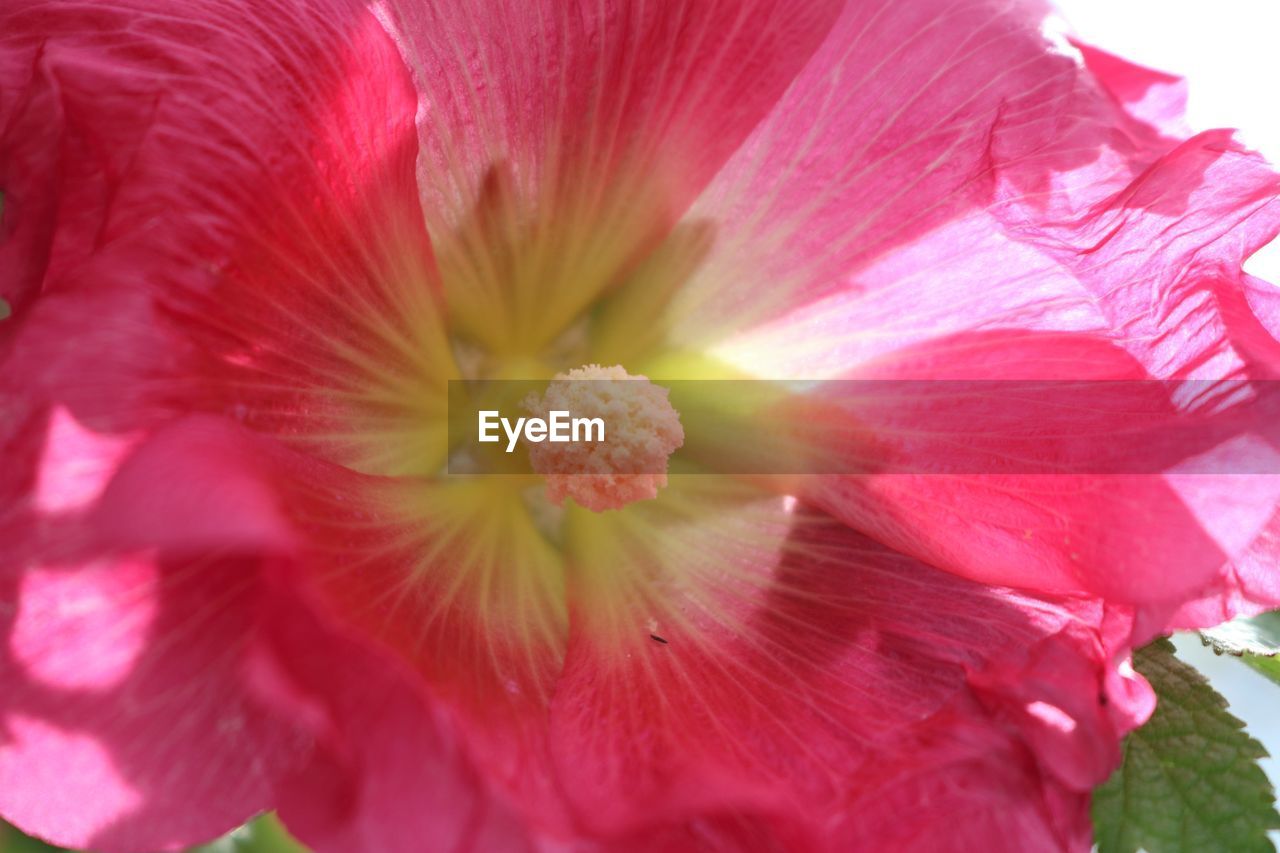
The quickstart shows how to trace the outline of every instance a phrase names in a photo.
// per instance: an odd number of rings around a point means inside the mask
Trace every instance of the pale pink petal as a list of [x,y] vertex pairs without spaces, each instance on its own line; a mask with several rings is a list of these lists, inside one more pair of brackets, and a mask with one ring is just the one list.
[[867,382],[826,383],[815,393],[828,420],[856,425],[858,431],[833,429],[827,463],[843,476],[814,477],[801,487],[837,517],[892,546],[932,564],[981,581],[1061,593],[1083,591],[1112,601],[1163,608],[1169,603],[1231,590],[1227,566],[1260,534],[1280,496],[1280,454],[1274,447],[1274,400],[1220,410],[1183,411],[1178,397],[1228,398],[1247,384],[1165,384],[1143,379],[1142,365],[1120,348],[1094,336],[1021,332],[957,335],[869,361],[856,375]]
[[[1040,9],[978,0],[951,4],[920,2],[853,5],[780,105],[698,202],[690,215],[717,223],[718,242],[699,272],[673,302],[668,336],[687,346],[707,343],[728,368],[759,376],[817,378],[855,376],[902,351],[947,353],[952,341],[994,333],[1007,335],[1007,350],[985,366],[1023,377],[1043,368],[1044,354],[1018,340],[1032,333],[1085,336],[1129,353],[1109,377],[1087,357],[1052,374],[1065,378],[1131,378],[1135,369],[1156,378],[1253,380],[1276,376],[1276,292],[1240,273],[1241,262],[1280,231],[1280,182],[1268,165],[1220,130],[1180,139],[1178,85],[1171,79],[1038,32]],[[1240,599],[1240,606],[1275,604],[1256,580],[1245,590],[1237,567],[1276,506],[1274,480],[1255,479],[1244,489],[1260,507],[1243,518],[1215,495],[1232,490],[1230,478],[1210,487],[1181,476],[1178,466],[1205,463],[1188,449],[1185,459],[1171,459],[1167,477],[1114,483],[946,480],[880,483],[863,495],[849,480],[831,483],[823,504],[858,528],[968,577],[1041,589],[1090,591],[1163,610],[1178,597]],[[897,86],[914,95],[881,103],[879,94]],[[851,75],[868,86],[846,86]]]
[[[1109,128],[1117,116],[1066,44],[1055,44],[1039,31],[1040,6],[996,0],[914,0],[848,3],[832,33],[780,103],[695,204],[690,215],[716,223],[719,237],[710,259],[678,299],[671,316],[672,334],[681,342],[713,343],[823,298],[875,291],[900,283],[856,276],[865,266],[1003,198],[1048,199],[1073,170],[1099,194],[1120,186],[1141,167],[1126,161],[1134,147]],[[969,291],[942,265],[927,288]],[[878,329],[852,308],[846,315],[846,333]],[[937,300],[913,287],[916,307],[931,311]],[[968,243],[981,236],[981,220],[974,223]]]

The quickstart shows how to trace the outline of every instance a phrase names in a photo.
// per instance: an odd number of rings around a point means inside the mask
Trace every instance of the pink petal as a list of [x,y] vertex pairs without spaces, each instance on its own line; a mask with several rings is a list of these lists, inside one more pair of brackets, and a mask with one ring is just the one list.
[[[1093,336],[1014,332],[961,335],[898,352],[862,367],[858,377],[884,382],[830,384],[816,394],[835,412],[826,416],[851,422],[871,439],[860,445],[834,433],[827,461],[837,471],[867,470],[867,474],[812,478],[807,492],[845,522],[929,563],[980,581],[1060,593],[1082,591],[1111,601],[1156,606],[1228,591],[1226,568],[1260,534],[1280,496],[1280,479],[1273,473],[1280,465],[1269,408],[1181,412],[1176,396],[1206,396],[1215,389],[1206,383],[1177,386],[1142,380],[1143,368],[1123,350]],[[1223,397],[1249,387],[1238,384],[1216,389]],[[1235,445],[1235,456],[1220,452]]]
[[[708,191],[692,213],[720,220],[717,247],[679,308],[696,309],[686,320],[674,320],[676,337],[713,342],[733,362],[769,375],[839,375],[871,356],[939,336],[992,328],[1098,332],[1122,342],[1156,375],[1226,376],[1276,348],[1271,293],[1242,279],[1239,263],[1280,230],[1276,176],[1263,161],[1217,130],[1183,142],[1171,135],[1178,99],[1161,97],[1146,113],[1139,97],[1173,85],[1169,78],[1087,50],[1082,60],[1038,32],[1038,15],[1026,6],[992,16],[984,0],[947,4],[921,1],[851,8],[768,122]],[[880,92],[898,87],[919,95],[876,112]],[[851,75],[862,75],[867,87],[836,87]],[[854,37],[877,50],[842,52]],[[946,74],[934,74],[943,56]]]
[[57,88],[40,56],[18,57],[0,51],[0,74],[4,80],[23,80],[0,96],[0,152],[0,186],[4,190],[3,213],[0,223],[0,299],[4,299],[11,311],[21,311],[38,292],[51,247],[53,231],[47,224],[57,214],[59,182],[55,162],[59,129],[63,121]]
[[[885,122],[860,129],[886,148],[883,158],[858,161],[858,133],[832,134],[813,150],[829,155],[833,171],[859,161],[858,181],[829,180],[825,196],[783,180],[781,192],[724,195],[711,188],[694,214],[733,214],[684,307],[698,309],[687,321],[676,321],[676,333],[710,341],[731,361],[765,375],[836,376],[885,351],[947,335],[994,328],[1097,332],[1125,343],[1153,374],[1186,376],[1189,362],[1202,363],[1205,376],[1230,375],[1245,362],[1242,350],[1275,352],[1274,335],[1262,336],[1270,293],[1242,281],[1239,264],[1280,229],[1276,177],[1263,161],[1216,131],[1185,141],[1131,132],[1135,117],[1064,54],[1053,54],[1028,20],[1008,21],[979,13],[979,1],[955,6],[961,20],[972,14],[972,48],[956,69],[975,76],[970,86],[909,102]],[[758,132],[759,157],[802,144],[782,133],[787,126],[810,127],[817,118],[802,119],[805,102],[782,104],[773,133]],[[820,93],[862,65],[821,53],[801,77]],[[881,11],[867,27],[870,35],[908,13],[923,15],[931,4],[922,0]],[[895,46],[912,57],[931,48],[928,28]],[[1006,103],[1020,94],[1031,99],[1023,123],[1008,122]],[[996,45],[1028,53],[1027,62],[1010,66]],[[938,137],[910,135],[917,123]],[[990,79],[987,63],[1000,65],[1005,72]],[[773,180],[777,172],[762,169],[757,180]],[[823,129],[844,114],[838,111],[817,126]],[[1048,124],[1062,125],[1047,139],[1041,136]],[[948,86],[964,76],[943,75]],[[913,67],[934,68],[922,58]],[[758,327],[743,332],[743,319]],[[838,32],[824,51],[834,51]]]
[[[269,626],[274,661],[259,666],[258,689],[272,697],[282,717],[312,721],[318,746],[308,762],[283,783],[279,801],[280,815],[294,833],[319,853],[369,850],[404,853],[420,850],[425,839],[444,850],[532,850],[522,827],[477,776],[450,723],[425,694],[416,673],[388,661],[386,655],[323,627],[315,619],[295,618]],[[284,604],[298,592],[283,586],[274,592]]]
[[[145,560],[125,560],[98,565],[87,564],[74,570],[56,566],[29,570],[21,577],[15,597],[19,607],[12,621],[9,648],[14,663],[34,682],[60,689],[108,690],[125,682],[146,651],[157,618],[160,578],[156,566]],[[132,602],[127,608],[119,606],[120,601]]]
[[[835,4],[711,4],[685,20],[617,3],[567,19],[554,4],[500,8],[446,5],[411,20],[386,7],[425,101],[380,27],[360,4],[184,0],[157,13],[141,0],[84,5],[26,2],[0,15],[0,181],[15,194],[2,225],[15,261],[0,286],[19,311],[3,328],[1,444],[24,462],[0,476],[4,531],[20,530],[3,576],[12,613],[0,810],[56,840],[108,849],[169,847],[206,837],[271,804],[320,850],[414,850],[432,842],[520,848],[529,844],[512,815],[558,837],[579,829],[605,844],[735,847],[754,835],[799,847],[991,848],[1013,835],[1050,850],[1088,846],[1087,790],[1115,764],[1118,738],[1150,712],[1150,690],[1116,666],[1127,643],[1170,623],[1255,605],[1274,593],[1276,495],[1262,478],[1242,489],[1247,514],[1185,468],[1149,483],[835,482],[812,498],[903,554],[837,526],[745,513],[720,530],[693,527],[653,545],[685,544],[689,585],[646,585],[674,564],[638,548],[616,573],[642,590],[609,613],[590,560],[571,566],[572,631],[562,681],[548,697],[564,645],[560,571],[528,581],[529,541],[500,526],[458,543],[420,517],[382,522],[440,464],[441,441],[420,428],[453,364],[444,329],[458,284],[437,271],[418,205],[414,109],[421,106],[431,233],[445,249],[533,201],[546,227],[612,224],[614,243],[572,233],[536,245],[591,250],[600,289],[634,264],[721,169],[672,238],[702,264],[665,332],[679,344],[717,343],[727,360],[788,375],[842,376],[873,359],[997,329],[1007,350],[983,363],[1029,373],[1063,356],[1108,376],[1271,376],[1277,365],[1278,300],[1238,273],[1239,260],[1275,231],[1274,176],[1219,134],[1173,147],[1174,109],[1161,81],[1091,54],[1100,85],[1069,57],[1046,52],[1033,15],[985,1],[850,4],[822,48]],[[1064,602],[974,585],[915,559],[966,577],[1089,595]],[[502,542],[459,588],[437,568],[471,558],[487,542]],[[301,458],[231,427],[232,418],[347,468]],[[898,817],[925,800],[940,819],[915,829]],[[77,481],[68,435],[98,457]],[[784,534],[778,550],[754,549],[755,523]],[[653,609],[688,631],[652,639]],[[147,437],[118,473],[112,445]],[[160,425],[191,408],[231,416]],[[31,500],[47,471],[56,485],[54,502]],[[723,332],[763,318],[779,320],[730,339]],[[498,570],[527,579],[490,592]],[[22,778],[17,761],[37,761],[43,773]],[[553,250],[554,264],[576,264],[583,255]],[[256,756],[249,773],[229,756]]]
[[[24,537],[46,536],[63,558],[50,564],[21,559],[33,546],[21,542],[3,568],[4,598],[16,608],[8,617],[2,729],[9,731],[0,748],[0,812],[23,829],[62,844],[108,851],[174,849],[217,836],[272,804],[277,781],[303,759],[310,744],[290,723],[271,714],[246,691],[243,669],[263,613],[259,593],[264,564],[288,552],[288,535],[251,497],[254,492],[237,460],[209,429],[197,425],[158,436],[128,459],[90,515],[23,529]],[[219,541],[212,534],[225,528],[229,538]]]
[[[294,832],[318,850],[416,850],[423,835],[480,846],[492,841],[515,850],[525,845],[524,834],[493,788],[524,798],[524,808],[539,807],[541,823],[554,824],[555,795],[542,772],[546,692],[560,658],[560,646],[523,645],[511,621],[549,606],[526,584],[503,584],[491,592],[485,608],[459,593],[460,565],[475,543],[454,539],[456,530],[396,519],[397,500],[412,499],[422,484],[389,484],[291,453],[224,421],[194,417],[148,441],[148,470],[127,463],[111,486],[98,516],[108,541],[140,541],[204,551],[240,550],[257,539],[273,539],[291,561],[264,581],[259,608],[274,615],[264,621],[247,667],[250,693],[316,740],[317,751],[279,783],[275,799]],[[211,496],[238,508],[231,518],[200,509]],[[540,570],[513,558],[485,571]]]
[[1243,261],[1280,232],[1280,179],[1259,156],[1243,148],[1225,131],[1213,131],[1193,137],[1172,150],[1113,197],[1103,200],[1090,217],[1067,223],[1045,219],[1028,205],[1009,205],[997,211],[1004,225],[1019,237],[1061,265],[1085,291],[1103,316],[1106,330],[1156,377],[1207,378],[1265,376],[1276,367],[1253,363],[1248,339],[1243,352],[1237,341],[1237,331],[1249,334],[1250,320],[1241,297]]
[[[671,318],[677,340],[712,343],[824,297],[871,291],[879,282],[855,280],[853,276],[870,262],[1004,196],[1038,198],[1062,171],[1095,166],[1090,177],[1102,188],[1110,170],[1129,175],[1129,164],[1115,161],[1132,150],[1123,140],[1111,140],[1104,131],[1116,114],[1068,54],[1054,50],[1039,29],[1042,10],[1034,4],[1007,4],[988,0],[877,2],[849,3],[826,41],[779,104],[701,197],[690,215],[716,222],[721,234],[711,257],[677,307],[693,313]],[[937,304],[915,287],[910,288],[917,310]],[[963,289],[949,270],[932,287]],[[846,334],[866,323],[849,308]],[[1111,141],[1123,149],[1118,154],[1107,149]]]
[[[1033,9],[994,15],[982,1],[944,5],[924,1],[851,9],[772,116],[692,211],[696,217],[730,214],[701,273],[674,303],[685,315],[671,320],[671,335],[687,345],[709,341],[728,364],[761,376],[853,377],[902,350],[945,353],[953,341],[998,331],[1010,336],[1003,369],[1025,377],[1045,357],[1017,342],[1022,333],[1083,334],[1125,350],[1134,361],[1116,364],[1114,378],[1130,378],[1135,367],[1155,378],[1264,379],[1274,377],[1280,348],[1275,291],[1241,274],[1241,261],[1280,231],[1280,182],[1270,168],[1219,130],[1181,141],[1177,81],[1085,48],[1082,61],[1040,34]],[[879,483],[874,497],[831,482],[824,504],[853,525],[967,577],[1040,589],[1078,589],[1164,610],[1178,597],[1217,602],[1217,613],[1278,603],[1256,569],[1241,571],[1245,554],[1266,544],[1265,527],[1279,500],[1275,477],[1209,485],[1182,476],[1172,465],[1165,478],[1118,483],[988,482],[961,479]],[[888,112],[862,102],[896,85],[921,97],[896,100]],[[1241,489],[1259,509],[1243,516],[1217,498]],[[878,50],[840,54],[855,35]],[[834,84],[863,74],[871,91]],[[1089,378],[1104,378],[1093,365],[1076,365]],[[1035,532],[1050,528],[1062,536],[1052,543]]]
[[1134,121],[1125,125],[1125,130],[1139,139],[1145,135],[1148,144],[1157,150],[1167,148],[1171,142],[1191,135],[1192,131],[1185,118],[1187,95],[1186,81],[1176,76],[1141,66],[1073,38],[1071,44],[1078,49],[1089,72]]
[[82,426],[62,407],[52,412],[33,497],[36,511],[45,514],[72,512],[95,503],[132,442],[127,438],[100,435]]
[[416,75],[421,101],[421,181],[428,227],[436,245],[453,329],[499,353],[515,345],[537,350],[552,343],[602,295],[617,287],[667,234],[697,194],[768,113],[832,27],[841,1],[723,0],[677,6],[609,0],[600,3],[520,2],[389,2],[383,11]]
[[[568,655],[552,709],[552,736],[557,772],[581,829],[603,837],[641,837],[656,826],[685,824],[721,814],[770,814],[816,841],[813,849],[843,849],[839,837],[860,838],[863,846],[895,848],[909,826],[934,827],[935,821],[880,820],[942,786],[956,793],[945,825],[964,838],[993,840],[996,829],[1020,826],[1029,845],[1077,846],[1088,837],[1087,792],[1119,762],[1118,738],[1151,709],[1141,690],[1134,696],[1109,679],[1120,640],[1131,630],[1120,613],[1114,626],[1096,606],[1031,599],[949,577],[818,517],[743,506],[740,521],[681,533],[610,568],[610,576],[679,574],[681,584],[655,583],[667,596],[640,595],[613,615],[600,606],[586,563],[571,594],[577,603]],[[791,525],[781,550],[765,549],[774,525]],[[1048,722],[1031,711],[1038,702],[1057,710]],[[667,565],[668,547],[682,559]]]
[[[126,432],[194,407],[242,417],[253,407],[267,428],[288,432],[295,409],[264,393],[267,386],[305,387],[318,376],[332,379],[333,341],[355,337],[351,306],[378,299],[385,315],[387,297],[369,285],[374,275],[421,284],[432,269],[414,177],[414,98],[407,70],[380,24],[361,3],[343,1],[234,3],[187,0],[158,12],[143,0],[81,5],[40,1],[6,6],[0,52],[5,91],[18,95],[0,102],[0,128],[22,121],[52,130],[38,178],[67,185],[29,190],[15,183],[5,225],[47,247],[22,268],[7,266],[45,294],[39,301],[24,300],[0,333],[20,340],[6,356],[2,390],[34,407],[60,402],[91,427]],[[16,131],[5,139],[17,164],[26,138]],[[298,390],[288,402],[322,411],[321,402]]]
[[228,422],[192,417],[150,436],[119,468],[88,518],[68,517],[48,533],[76,558],[43,568],[11,562],[4,571],[16,610],[9,622],[3,723],[10,735],[0,750],[0,810],[18,826],[59,843],[108,851],[175,849],[222,834],[258,811],[279,807],[299,835],[318,850],[416,850],[423,836],[514,850],[526,845],[523,832],[480,780],[447,719],[423,690],[421,679],[383,652],[336,629],[308,588],[299,536],[283,514],[277,491],[308,466]]
[[[377,168],[393,145],[396,132],[411,126],[413,105],[402,63],[362,4],[333,0],[317,2],[220,3],[192,0],[167,5],[162,16],[144,0],[121,0],[84,6],[40,0],[25,0],[6,9],[3,49],[15,92],[38,93],[40,77],[56,79],[62,110],[39,115],[39,121],[59,130],[57,175],[66,179],[66,191],[75,193],[61,219],[43,224],[57,233],[57,261],[47,278],[49,285],[76,263],[132,242],[175,263],[197,254],[218,262],[244,211],[256,209],[268,189],[286,196],[307,188],[287,181],[318,169],[334,182],[358,182],[365,170]],[[45,72],[31,80],[31,64]]]
[[[314,4],[190,2],[149,15],[142,4],[36,4],[6,11],[2,56],[29,65],[41,46],[66,90],[60,101],[74,116],[64,126],[47,110],[39,119],[62,130],[61,151],[96,148],[123,161],[95,165],[76,204],[92,239],[54,217],[35,224],[67,240],[42,271],[46,292],[5,324],[17,343],[5,351],[0,390],[20,405],[0,411],[0,434],[21,460],[40,460],[49,409],[63,410],[105,442],[146,433],[189,409],[215,411],[359,467],[409,474],[401,466],[434,466],[435,446],[418,438],[451,363],[447,349],[413,335],[441,327],[415,175],[414,99],[404,65],[377,21],[359,4],[334,1]],[[333,556],[353,553],[343,525],[369,510],[359,476],[342,479],[319,463],[241,473],[233,460],[246,449],[233,441],[228,453],[200,441],[197,430],[151,452],[173,456],[174,470],[120,479],[96,514],[110,545],[138,542],[195,550],[241,548],[266,535],[294,556],[301,580],[332,576]],[[21,565],[42,562],[64,536],[42,533],[57,520],[30,500],[39,467],[6,470],[0,488],[18,501],[5,529],[20,531],[14,556]],[[354,602],[323,596],[342,620],[390,639],[382,606],[412,578],[398,575],[380,581]],[[472,656],[432,659],[433,685],[462,688],[469,708],[485,697],[469,686],[500,690],[513,677],[478,673]],[[386,448],[387,408],[380,384],[401,382],[416,381],[399,416],[405,454],[386,460],[368,458]],[[348,824],[317,829],[318,835],[375,832],[381,804],[362,801]],[[490,640],[466,609],[442,628],[459,649]],[[476,725],[507,780],[521,776],[502,732]],[[307,529],[318,545],[303,557],[291,523],[317,524],[298,510],[306,505],[335,538]],[[435,607],[424,598],[421,609],[404,614],[411,660],[420,657],[423,621],[411,621]],[[318,776],[323,783],[363,786],[376,764]],[[233,501],[243,512],[228,517],[199,512],[200,500]],[[173,472],[203,481],[210,495],[197,493]],[[128,668],[129,660],[113,660],[101,682]],[[51,459],[70,447],[61,441],[46,450]],[[326,436],[314,444],[300,430]],[[282,508],[284,493],[300,506]]]
[[[311,539],[302,581],[315,591],[329,616],[351,633],[375,640],[420,681],[452,719],[451,736],[457,738],[493,787],[514,802],[532,825],[561,829],[565,824],[562,800],[549,775],[545,729],[548,701],[564,655],[563,569],[559,558],[523,514],[516,492],[498,496],[465,480],[449,482],[395,481],[362,477],[337,468],[298,469],[288,488],[288,506]],[[482,517],[455,511],[458,505],[486,510]]]
[[[923,750],[932,763],[920,765],[906,778],[886,781],[878,791],[848,803],[845,821],[834,826],[827,850],[890,849],[923,853],[1003,848],[1014,838],[1020,851],[1086,851],[1091,848],[1092,829],[1088,811],[1088,797],[1068,792],[1040,777],[1028,764],[1028,756],[1018,745],[983,726],[974,726],[965,719],[943,718],[934,721],[950,743]],[[903,816],[920,808],[926,802],[928,820],[903,820]]]
[[[198,418],[182,422],[152,439],[139,459],[122,468],[97,514],[109,541],[137,539],[168,549],[216,554],[252,549],[254,543],[270,542],[287,561],[266,564],[255,593],[260,620],[245,638],[240,688],[294,729],[293,736],[309,748],[277,781],[270,801],[299,837],[321,852],[366,849],[413,852],[427,836],[450,848],[525,849],[525,832],[479,777],[441,703],[427,693],[420,675],[337,620],[350,614],[326,607],[314,581],[332,570],[317,525],[350,523],[351,515],[320,520],[293,503],[310,489],[323,489],[330,495],[358,497],[347,471],[302,459],[227,422]],[[235,506],[235,513],[211,512],[203,504]],[[307,543],[294,532],[309,524]]]
[[568,7],[546,0],[517,4],[488,1],[461,6],[450,2],[392,2],[387,3],[386,17],[401,37],[423,101],[423,128],[428,216],[445,218],[463,212],[457,200],[473,198],[493,164],[509,160],[526,186],[542,191],[563,181],[579,182],[587,175],[605,181],[635,171],[664,189],[657,197],[677,215],[769,111],[830,29],[842,4],[828,0],[798,4],[776,0],[716,1],[678,8],[614,1]]

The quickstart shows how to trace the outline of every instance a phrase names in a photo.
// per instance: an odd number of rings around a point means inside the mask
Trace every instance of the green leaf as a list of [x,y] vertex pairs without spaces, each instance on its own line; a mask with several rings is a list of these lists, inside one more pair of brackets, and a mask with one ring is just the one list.
[[1174,657],[1172,643],[1162,639],[1135,653],[1135,667],[1150,681],[1160,700],[1151,720],[1125,740],[1123,766],[1094,793],[1093,812],[1096,839],[1100,853],[1186,853],[1274,851],[1266,831],[1280,827],[1280,813],[1275,812],[1273,788],[1256,760],[1267,756],[1261,744],[1243,731],[1243,724],[1226,710],[1227,703],[1196,670]]
[[273,813],[258,818],[217,841],[196,849],[191,853],[307,853],[308,849],[292,838]]
[[1255,655],[1269,657],[1280,655],[1280,610],[1252,617],[1240,618],[1200,632],[1202,642],[1212,647],[1215,652],[1236,655]]
[[1268,678],[1280,686],[1280,656],[1265,657],[1250,655],[1246,655],[1241,659],[1245,663]]
[[60,849],[33,838],[28,837],[16,829],[0,822],[0,853],[60,853]]
[[[187,853],[308,853],[308,849],[292,838],[273,813],[258,818],[216,841],[193,848]],[[0,822],[0,853],[74,853],[47,844],[23,834],[15,828]]]
[[[7,319],[12,313],[11,307],[7,301],[0,297],[0,321]],[[0,191],[0,216],[3,215],[4,208],[5,194]],[[0,853],[4,853],[4,848],[0,846]]]

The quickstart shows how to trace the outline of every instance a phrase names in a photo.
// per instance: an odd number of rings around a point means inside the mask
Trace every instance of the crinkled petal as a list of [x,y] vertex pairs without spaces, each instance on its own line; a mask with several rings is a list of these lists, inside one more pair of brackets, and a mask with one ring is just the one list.
[[[25,463],[1,476],[2,527],[22,532],[9,555],[12,760],[34,757],[104,793],[90,810],[73,811],[45,794],[56,780],[15,778],[0,801],[21,823],[63,841],[111,849],[169,847],[208,836],[260,808],[279,805],[290,825],[321,850],[415,850],[429,837],[443,844],[523,848],[518,819],[558,839],[581,831],[602,845],[990,848],[1016,834],[1032,849],[1084,849],[1088,792],[1117,762],[1119,737],[1150,712],[1150,690],[1119,671],[1126,642],[1270,590],[1264,565],[1275,552],[1272,482],[1251,479],[1234,502],[1191,470],[1103,495],[1095,482],[808,493],[841,523],[797,509],[794,500],[674,487],[622,516],[590,517],[571,509],[562,529],[516,488],[496,500],[464,483],[427,483],[448,453],[439,424],[444,384],[465,354],[447,333],[489,344],[501,358],[556,347],[591,299],[609,294],[594,322],[622,315],[674,344],[717,344],[719,357],[758,374],[841,376],[910,346],[926,351],[942,337],[1014,328],[1008,358],[1024,365],[1083,353],[1076,338],[1051,353],[1022,340],[1041,333],[1100,341],[1143,375],[1253,377],[1275,368],[1276,301],[1238,274],[1239,260],[1274,230],[1273,178],[1253,157],[1214,133],[1174,147],[1170,100],[1147,102],[1142,74],[1088,54],[1101,86],[1068,50],[1049,50],[1033,9],[994,2],[610,4],[568,12],[555,4],[379,8],[402,53],[358,2],[187,0],[156,13],[139,0],[104,5],[24,1],[0,14],[0,176],[13,303],[0,350],[0,443]],[[152,708],[200,727],[176,744],[138,734],[160,727]],[[96,701],[69,718],[39,691],[91,692]],[[245,781],[225,771],[227,743],[261,761]],[[926,800],[946,819],[915,827],[895,818]],[[234,711],[173,687],[219,688]],[[725,331],[767,317],[779,321],[727,339]],[[420,142],[427,229],[414,172]],[[232,424],[314,453],[303,458]],[[972,578],[1018,584],[1037,593],[974,585]],[[222,416],[160,425],[190,409]],[[219,782],[206,813],[184,811]],[[75,668],[67,651],[84,648],[93,668]],[[1172,562],[1169,578],[1152,577],[1151,564]]]
[[1177,76],[1139,65],[1072,37],[1071,44],[1078,49],[1089,72],[1132,120],[1123,126],[1136,140],[1146,142],[1155,150],[1167,149],[1173,141],[1192,135],[1192,131],[1186,119],[1187,93],[1186,81]]
[[[821,188],[784,179],[777,193],[737,191],[750,183],[713,184],[693,212],[716,223],[720,239],[698,274],[673,302],[685,312],[670,327],[680,343],[714,340],[713,351],[731,368],[762,377],[856,377],[903,351],[947,353],[952,342],[996,332],[1009,334],[1005,371],[1030,376],[1046,357],[1017,339],[1023,334],[1072,335],[1124,349],[1132,360],[1113,359],[1116,379],[1131,378],[1135,367],[1153,379],[1264,380],[1276,375],[1275,290],[1240,273],[1241,262],[1280,231],[1280,181],[1264,162],[1220,130],[1181,140],[1177,82],[1084,47],[1082,53],[1041,33],[1036,8],[936,3],[921,1],[850,10],[779,108],[720,177],[727,182],[742,164],[761,164],[755,180],[814,175]],[[1127,600],[1217,599],[1220,613],[1277,603],[1255,570],[1239,570],[1246,553],[1261,547],[1280,492],[1275,476],[1228,477],[1189,454],[1146,483],[1129,479],[1104,496],[1101,483],[1010,481],[982,485],[962,479],[883,484],[885,499],[858,499],[856,484],[839,480],[823,503],[857,527],[968,577],[1043,589],[1077,589]],[[925,53],[933,50],[949,73],[905,87],[923,93],[880,115],[870,109],[842,111],[860,97],[858,87],[835,88],[855,72],[882,87],[914,67],[927,75],[940,64]],[[1083,363],[1057,365],[1051,376],[1107,379],[1082,352]],[[1052,519],[1062,538],[1050,545],[1039,535],[1038,514]],[[743,331],[743,319],[758,309],[767,319]],[[842,54],[840,48],[856,42],[882,49]],[[1250,512],[1223,496],[1247,493]],[[767,165],[771,156],[796,168],[785,173]],[[1242,452],[1226,441],[1204,454]],[[1271,434],[1251,453],[1275,452]],[[949,22],[905,29],[913,19]],[[939,356],[931,369],[950,369]]]
[[[987,0],[882,2],[849,3],[828,38],[776,108],[699,199],[690,215],[716,223],[720,237],[701,271],[671,304],[671,336],[683,345],[712,344],[823,298],[873,296],[880,283],[853,278],[867,264],[1005,196],[1057,199],[1052,193],[1064,172],[1080,170],[1102,191],[1132,176],[1134,145],[1111,131],[1117,111],[1078,66],[1078,59],[1039,30],[1044,10],[1037,4]],[[850,304],[847,330],[879,331]],[[964,289],[947,268],[938,265],[937,287]],[[936,304],[910,287],[918,311]]]

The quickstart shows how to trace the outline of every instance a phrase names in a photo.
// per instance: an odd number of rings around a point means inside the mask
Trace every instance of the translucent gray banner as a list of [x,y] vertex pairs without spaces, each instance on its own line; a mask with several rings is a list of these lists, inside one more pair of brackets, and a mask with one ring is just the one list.
[[[815,381],[695,380],[653,381],[667,390],[684,432],[684,443],[669,459],[670,472],[748,475],[844,474],[849,475],[1027,475],[1280,474],[1280,383],[1265,381],[858,380]],[[628,444],[644,440],[644,426],[627,407],[630,380],[575,380],[574,400],[585,401],[578,411],[534,413],[548,385],[546,381],[483,380],[449,382],[449,475],[530,474],[529,445],[557,441],[585,446],[588,453],[609,451],[615,474],[660,473],[654,461],[627,452]]]

